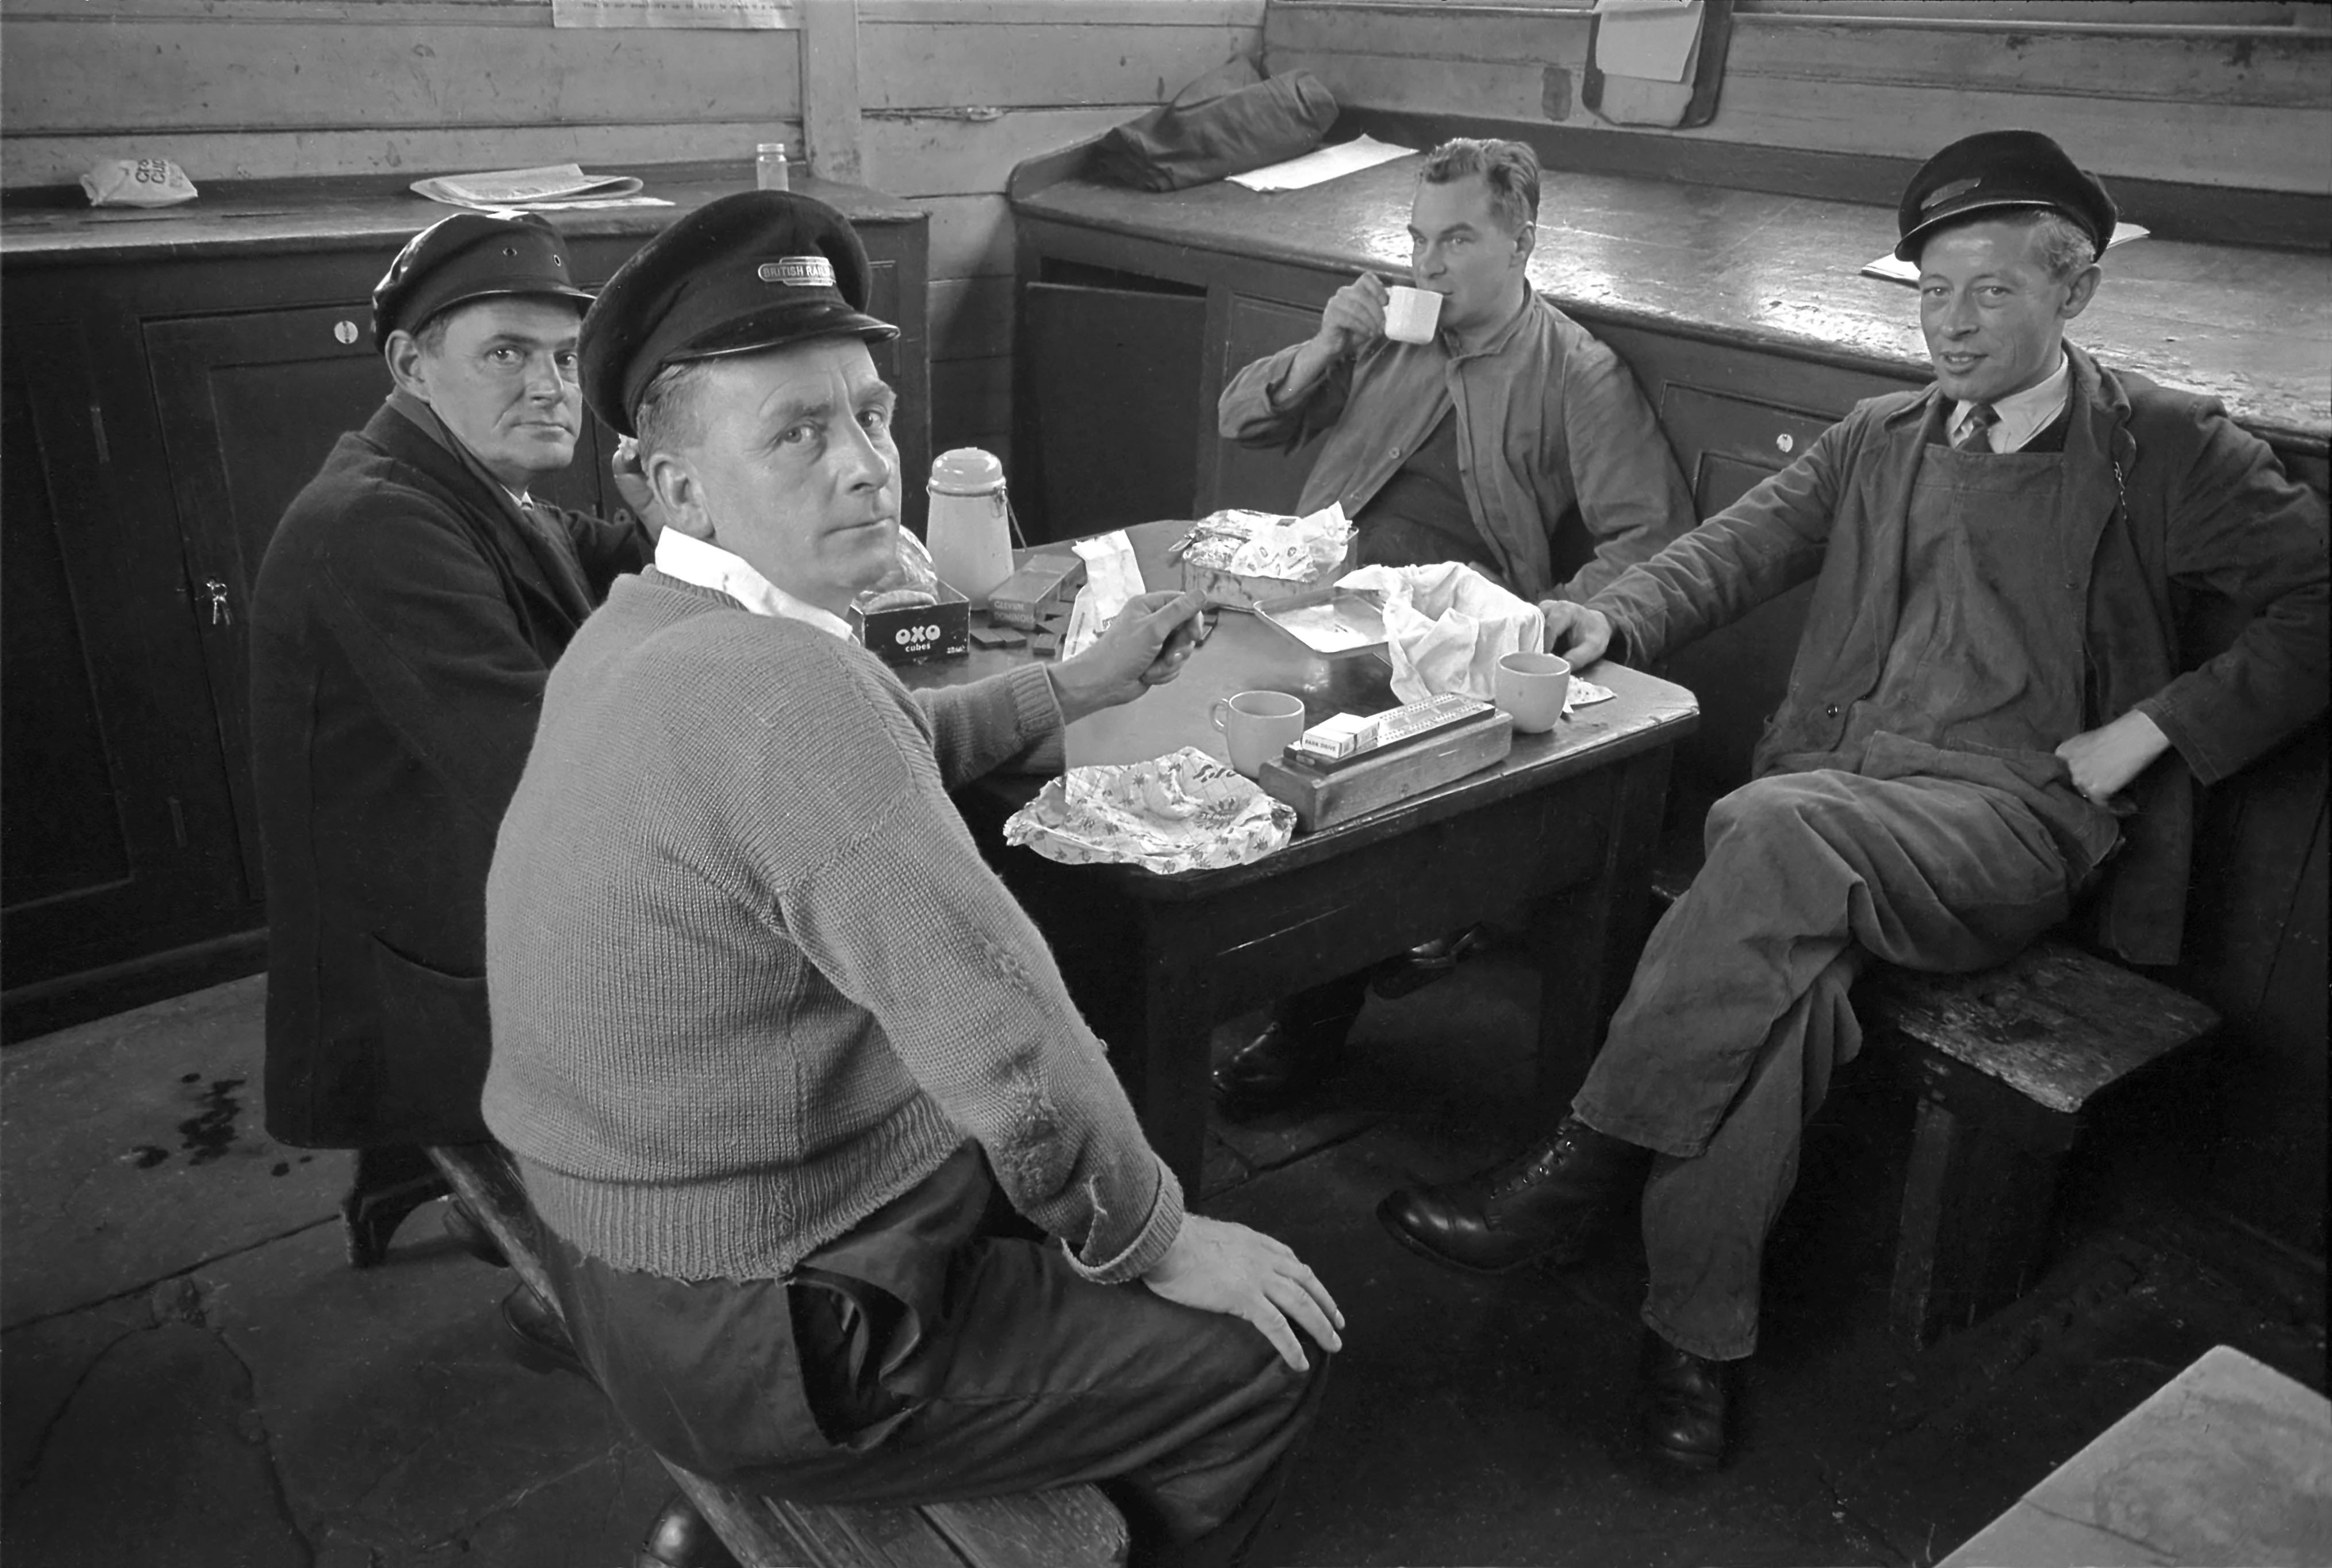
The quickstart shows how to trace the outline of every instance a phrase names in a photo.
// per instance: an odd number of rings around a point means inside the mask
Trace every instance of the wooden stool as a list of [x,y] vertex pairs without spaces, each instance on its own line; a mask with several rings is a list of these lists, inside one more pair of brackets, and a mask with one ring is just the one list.
[[[1123,1517],[1096,1488],[1080,1486],[1015,1497],[929,1504],[912,1507],[802,1504],[761,1497],[750,1488],[715,1482],[663,1459],[680,1493],[651,1528],[634,1568],[1114,1568],[1128,1557],[1129,1539]],[[543,1264],[539,1228],[509,1153],[497,1144],[432,1147],[428,1155],[456,1194],[492,1235],[522,1280],[556,1311],[559,1310]],[[718,1542],[704,1541],[705,1525]]]
[[[1890,1298],[1890,1324],[1898,1341],[1918,1349],[2018,1298],[2042,1272],[2058,1175],[2092,1098],[2140,1069],[2211,1033],[2219,1021],[2214,1012],[2191,997],[2062,943],[2045,940],[1999,967],[1964,974],[1935,974],[1875,964],[1854,991],[1853,1005],[1867,1036],[1892,1040],[1916,1075],[1919,1112],[1901,1214]],[[1688,887],[1698,864],[1696,841],[1663,855],[1652,876],[1653,902],[1663,911]]]
[[2209,1007],[2172,989],[2060,943],[2043,941],[1997,968],[1964,974],[1932,974],[1878,965],[1857,992],[1855,1006],[1868,1031],[1890,1035],[1908,1046],[1917,1084],[1917,1122],[1898,1235],[1889,1311],[1896,1337],[1916,1349],[2019,1297],[2042,1270],[2059,1171],[2092,1098],[2148,1064],[2211,1033],[2219,1019]]

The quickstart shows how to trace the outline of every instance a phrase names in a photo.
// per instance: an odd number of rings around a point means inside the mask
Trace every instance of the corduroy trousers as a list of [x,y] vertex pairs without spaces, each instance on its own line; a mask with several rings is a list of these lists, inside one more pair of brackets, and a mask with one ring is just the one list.
[[1847,991],[1868,957],[1935,972],[1964,972],[2003,962],[2066,916],[2079,875],[2037,813],[2010,792],[1960,780],[1825,770],[1764,776],[1719,801],[1708,813],[1704,870],[1657,927],[1573,1110],[1593,1128],[1657,1151],[1641,1212],[1650,1281],[1643,1320],[1670,1343],[1706,1358],[1739,1359],[1755,1350],[1763,1242],[1796,1179],[1802,1125],[1823,1101],[1833,1069],[1856,1056],[1861,1039]]

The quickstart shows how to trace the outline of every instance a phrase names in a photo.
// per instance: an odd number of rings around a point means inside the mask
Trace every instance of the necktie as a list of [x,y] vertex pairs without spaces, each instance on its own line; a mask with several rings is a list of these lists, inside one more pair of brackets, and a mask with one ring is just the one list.
[[1954,451],[1989,452],[1993,450],[1989,439],[1989,430],[2000,421],[1997,412],[1990,403],[1976,403],[1969,408],[1961,429],[1951,443]]

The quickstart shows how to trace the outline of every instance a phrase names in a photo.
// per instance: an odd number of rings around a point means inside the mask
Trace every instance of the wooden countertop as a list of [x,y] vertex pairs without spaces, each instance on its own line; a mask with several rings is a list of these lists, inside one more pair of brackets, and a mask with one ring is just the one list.
[[[417,231],[458,210],[379,182],[312,181],[224,186],[179,207],[156,209],[14,205],[0,208],[0,256],[13,262],[125,262],[343,250],[354,245],[394,248]],[[645,183],[640,195],[663,198],[673,204],[546,213],[570,238],[655,233],[688,211],[752,185],[749,164],[658,166],[635,171]],[[922,209],[864,187],[798,177],[795,189],[827,202],[855,222],[900,222],[922,217]]]
[[[1566,312],[1925,379],[1930,374],[1911,290],[1859,273],[1862,263],[1891,250],[1897,235],[1892,210],[1677,183],[1548,170],[1543,179],[1540,236],[1530,271],[1533,284]],[[2112,253],[2099,296],[2068,335],[2110,366],[2222,399],[2240,423],[2279,443],[2323,453],[2332,434],[2332,272],[2323,255],[2146,239]],[[1303,191],[1264,195],[1225,182],[1159,195],[1072,178],[1015,196],[1018,214],[1186,247],[1334,271],[1405,271],[1410,255],[1406,227],[1417,164],[1406,158]]]

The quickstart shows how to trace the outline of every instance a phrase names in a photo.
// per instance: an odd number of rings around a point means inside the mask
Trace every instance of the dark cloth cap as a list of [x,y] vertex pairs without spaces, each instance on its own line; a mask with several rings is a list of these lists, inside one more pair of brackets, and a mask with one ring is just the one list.
[[634,417],[640,397],[658,371],[674,363],[777,348],[829,335],[854,336],[872,343],[897,337],[898,328],[865,314],[872,273],[863,244],[844,215],[820,201],[789,192],[756,190],[723,196],[684,216],[649,242],[616,271],[586,317],[580,341],[580,377],[585,398],[595,413],[619,434],[636,434]]
[[588,307],[592,296],[574,285],[568,269],[566,240],[546,218],[531,214],[492,214],[467,212],[451,214],[412,237],[372,290],[373,336],[377,347],[385,347],[390,333],[400,328],[417,333],[432,318],[453,306],[493,296],[525,295],[565,298]]
[[2116,204],[2097,176],[2079,168],[2054,140],[2029,129],[1982,132],[1957,141],[1933,156],[1913,176],[1899,203],[1897,259],[1915,262],[1926,239],[1941,227],[2001,209],[2050,209],[2062,214],[2088,233],[2101,255],[2118,221]]

